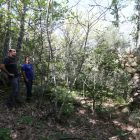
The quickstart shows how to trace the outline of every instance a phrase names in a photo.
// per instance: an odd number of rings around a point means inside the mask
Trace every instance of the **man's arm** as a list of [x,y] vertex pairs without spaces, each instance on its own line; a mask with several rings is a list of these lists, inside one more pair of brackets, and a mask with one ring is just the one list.
[[5,65],[6,64],[1,64],[0,69],[1,67],[1,70],[8,74],[10,76],[14,77],[14,74],[12,73],[10,73],[6,70]]
[[25,74],[25,71],[22,71],[22,74],[26,82],[28,83],[28,80]]

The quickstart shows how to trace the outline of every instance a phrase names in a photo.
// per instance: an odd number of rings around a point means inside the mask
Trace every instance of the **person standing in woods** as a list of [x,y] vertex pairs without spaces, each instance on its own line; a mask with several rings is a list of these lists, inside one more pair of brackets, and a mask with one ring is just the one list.
[[27,91],[27,96],[26,101],[29,102],[30,102],[32,95],[32,86],[34,78],[34,76],[33,67],[31,63],[30,65],[30,58],[28,57],[25,58],[25,63],[22,65],[21,70],[22,68],[22,72],[24,79],[24,81],[26,85]]
[[9,52],[9,56],[4,59],[0,67],[2,71],[3,71],[8,75],[10,83],[11,83],[12,87],[13,88],[8,100],[6,104],[6,106],[8,109],[12,109],[13,108],[12,104],[14,99],[15,99],[15,102],[21,105],[25,104],[19,100],[19,77],[17,65],[16,58],[15,60],[16,54],[16,50],[14,49],[10,49]]

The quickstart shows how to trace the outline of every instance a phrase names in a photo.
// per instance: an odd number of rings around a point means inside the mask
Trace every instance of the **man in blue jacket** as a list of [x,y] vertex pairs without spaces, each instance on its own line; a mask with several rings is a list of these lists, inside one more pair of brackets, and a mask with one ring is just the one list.
[[32,96],[32,84],[34,79],[34,75],[33,68],[32,64],[30,64],[30,58],[28,57],[25,58],[25,63],[22,65],[21,70],[22,68],[22,72],[24,79],[24,81],[26,85],[27,91],[27,96],[26,101],[29,102],[30,102],[30,100]]
[[11,109],[13,108],[12,104],[14,99],[15,99],[15,102],[21,105],[23,104],[19,99],[19,77],[17,65],[16,58],[15,60],[16,54],[16,50],[14,49],[10,49],[9,52],[9,56],[4,59],[2,63],[0,69],[1,67],[1,70],[5,72],[8,76],[13,89],[11,94],[10,95],[8,100],[6,104],[7,108]]

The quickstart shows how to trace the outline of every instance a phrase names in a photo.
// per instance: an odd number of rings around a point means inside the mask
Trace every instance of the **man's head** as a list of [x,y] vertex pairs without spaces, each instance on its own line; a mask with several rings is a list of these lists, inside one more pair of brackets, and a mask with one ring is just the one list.
[[30,64],[30,59],[31,58],[27,57],[25,59],[26,64],[30,65],[28,64]]
[[15,58],[16,54],[16,50],[14,49],[10,49],[9,52],[10,57]]

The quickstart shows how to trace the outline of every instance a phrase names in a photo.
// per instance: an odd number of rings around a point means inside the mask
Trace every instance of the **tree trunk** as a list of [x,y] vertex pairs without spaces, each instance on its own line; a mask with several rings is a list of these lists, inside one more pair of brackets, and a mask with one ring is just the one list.
[[7,56],[8,56],[9,50],[10,41],[10,37],[11,33],[10,32],[11,28],[11,24],[10,11],[10,6],[11,8],[10,4],[10,0],[6,0],[6,9],[8,12],[7,13],[6,26],[6,32],[4,44],[3,49],[3,58]]
[[21,18],[20,27],[19,36],[17,42],[17,56],[16,60],[19,61],[20,57],[21,50],[22,46],[22,44],[24,33],[24,25],[25,19],[26,7],[27,5],[25,1],[23,0],[22,3],[23,6],[21,14]]
[[73,78],[70,79],[72,79],[70,83],[71,83],[71,85],[69,90],[60,108],[60,110],[58,116],[58,118],[59,120],[62,114],[62,110],[64,105],[66,101],[74,86],[77,79],[78,78],[82,68],[83,64],[85,60],[85,53],[88,37],[90,31],[90,27],[89,22],[88,22],[86,34],[86,38],[85,39],[83,53],[81,63],[77,66],[77,70],[76,73]]
[[113,12],[114,10],[114,14],[115,20],[114,24],[118,29],[119,27],[119,19],[118,6],[118,0],[112,0],[112,6],[114,7]]
[[[8,57],[10,45],[11,29],[11,21],[10,14],[11,8],[11,4],[10,0],[6,0],[6,8],[7,12],[6,17],[6,32],[4,42],[2,56],[3,54],[3,58],[5,58],[7,55]],[[8,85],[6,85],[10,82],[9,81],[7,74],[5,72],[1,71],[0,76],[1,74],[0,78],[0,82],[1,80],[2,82],[5,86],[7,89]]]
[[136,47],[139,55],[140,53],[140,0],[138,0],[137,3],[137,10],[138,14],[137,15],[137,20],[136,18],[137,22],[137,27],[136,40]]
[[53,0],[49,0],[48,2],[47,13],[46,28],[47,36],[47,40],[49,45],[51,57],[53,63],[52,66],[52,70],[53,68],[52,72],[54,81],[55,89],[55,93],[56,97],[55,102],[55,111],[57,114],[57,104],[58,100],[57,87],[56,77],[55,68],[55,62],[53,52],[51,41],[51,33],[49,31],[49,23],[48,25],[49,21],[49,15],[50,17],[49,12],[49,10],[51,6],[51,3],[53,3]]

